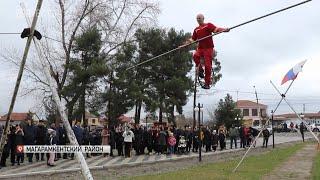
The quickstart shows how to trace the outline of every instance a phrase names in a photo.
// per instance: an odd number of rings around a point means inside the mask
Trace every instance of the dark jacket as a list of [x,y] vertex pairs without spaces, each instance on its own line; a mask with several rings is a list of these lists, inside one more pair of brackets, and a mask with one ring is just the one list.
[[60,127],[57,129],[58,141],[59,139],[58,144],[61,145],[66,145],[67,141],[67,135],[66,131],[64,127]]
[[42,125],[40,126],[41,125],[37,126],[36,131],[36,145],[45,145],[47,137],[46,138],[47,134],[47,128]]
[[26,125],[26,127],[25,125],[23,129],[24,135],[24,141],[25,145],[34,145],[36,138],[36,127],[33,125]]
[[269,138],[270,134],[269,130],[268,129],[264,129],[262,132],[264,138]]
[[166,140],[167,138],[166,137],[167,135],[165,131],[160,131],[159,136],[159,137],[158,141],[159,145],[166,145],[167,144]]
[[24,136],[20,130],[19,132],[15,133],[15,137],[14,135],[15,138],[14,143],[15,141],[15,145],[24,145]]

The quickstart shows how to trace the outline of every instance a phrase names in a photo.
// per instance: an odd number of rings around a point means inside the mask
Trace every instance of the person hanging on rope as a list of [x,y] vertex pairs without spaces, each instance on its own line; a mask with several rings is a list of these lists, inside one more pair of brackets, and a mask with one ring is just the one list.
[[[215,53],[213,40],[211,34],[214,33],[225,32],[229,32],[230,28],[224,28],[218,27],[211,23],[204,23],[204,15],[199,13],[196,17],[197,23],[198,21],[199,26],[195,28],[192,37],[185,42],[184,45],[178,47],[182,48],[186,46],[193,42],[198,40],[207,36],[209,36],[209,37],[199,41],[198,46],[196,51],[193,55],[193,58],[197,68],[199,68],[199,77],[201,78],[205,78],[205,84],[204,89],[210,89],[211,79],[212,64],[212,60],[214,56],[214,52]],[[205,69],[204,71],[200,65],[200,59],[204,57]]]

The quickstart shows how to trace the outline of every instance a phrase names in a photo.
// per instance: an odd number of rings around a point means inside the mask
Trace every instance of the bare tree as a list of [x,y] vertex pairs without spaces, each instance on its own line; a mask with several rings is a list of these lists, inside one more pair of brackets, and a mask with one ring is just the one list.
[[[72,108],[78,101],[80,96],[67,97],[62,94],[63,87],[70,81],[70,72],[68,66],[71,60],[75,55],[72,51],[77,36],[92,26],[98,27],[103,38],[103,48],[102,52],[106,58],[106,65],[111,65],[115,63],[112,57],[115,52],[125,43],[132,40],[133,34],[137,28],[146,27],[150,25],[156,25],[156,18],[159,12],[158,3],[151,0],[57,0],[49,2],[52,8],[51,15],[53,19],[49,24],[43,24],[38,30],[43,33],[44,39],[40,41],[43,55],[41,56],[49,63],[51,74],[57,85],[60,98],[66,101],[66,105],[70,107],[71,112],[67,112],[72,114]],[[43,72],[43,68],[35,55],[34,57],[29,59],[25,68],[26,72],[24,76],[27,86],[22,94],[25,95],[34,93],[43,98],[43,100],[50,99],[51,93]],[[6,61],[16,66],[19,64],[20,56],[13,50],[9,50],[1,55]],[[50,36],[45,35],[50,33]]]

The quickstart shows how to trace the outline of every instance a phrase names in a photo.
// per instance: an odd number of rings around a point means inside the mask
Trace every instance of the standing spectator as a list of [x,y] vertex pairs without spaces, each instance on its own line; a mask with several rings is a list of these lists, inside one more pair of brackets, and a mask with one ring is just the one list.
[[226,148],[225,145],[225,140],[226,136],[224,131],[221,129],[220,128],[219,135],[219,139],[220,149],[221,151]]
[[118,152],[118,156],[122,156],[124,155],[123,150],[123,146],[124,140],[122,134],[124,133],[121,131],[121,127],[117,127],[116,129],[116,133],[115,137],[117,152]]
[[[24,137],[25,143],[23,144],[28,145],[33,145],[35,144],[36,130],[35,126],[32,123],[31,119],[27,119],[27,125],[23,127]],[[27,153],[27,155],[29,163],[32,163],[33,155],[33,153]]]
[[152,152],[153,146],[153,142],[152,131],[150,128],[149,130],[145,129],[144,134],[144,139],[145,145],[147,148],[149,156]]
[[167,138],[167,134],[164,130],[162,126],[160,129],[160,131],[158,141],[159,146],[160,150],[160,154],[163,154],[166,148],[167,144],[166,140]]
[[218,145],[219,137],[217,133],[216,134],[216,130],[213,130],[212,139],[212,146],[214,153],[216,150]]
[[[101,130],[102,143],[100,144],[105,145],[109,145],[109,139],[110,135],[107,124],[106,127],[105,125],[102,131]],[[105,153],[103,155],[105,158],[107,154]]]
[[292,122],[291,121],[290,126],[291,132],[294,132],[294,123]]
[[[15,147],[18,145],[24,145],[24,132],[22,128],[21,129],[20,125],[17,125],[15,129],[14,130],[16,131],[11,133],[15,133],[15,142],[16,146]],[[24,154],[20,152],[16,152],[17,162],[18,165],[20,165],[20,162],[23,163],[23,158]],[[16,148],[15,150],[17,150]]]
[[234,124],[233,124],[229,131],[230,133],[229,132],[230,136],[230,149],[234,148],[233,147],[233,141],[235,145],[235,149],[237,149],[237,139],[239,135],[239,131],[235,128]]
[[301,122],[300,125],[300,132],[302,137],[303,143],[304,141],[304,130],[305,126],[303,122]]
[[[66,145],[68,140],[67,139],[67,134],[65,129],[62,122],[61,124],[60,122],[58,129],[57,127],[58,143],[56,144],[61,145]],[[68,153],[63,153],[63,159],[68,159],[67,154]],[[61,158],[61,154],[59,152],[57,155],[57,158]]]
[[244,127],[242,124],[239,130],[240,142],[240,148],[245,148],[246,144],[245,136],[244,131]]
[[136,125],[135,127],[134,134],[135,138],[134,143],[134,148],[136,152],[137,155],[140,155],[144,153],[143,137],[143,131],[141,127],[138,126],[140,125]]
[[191,129],[192,128],[188,127],[186,129],[186,139],[187,143],[186,148],[186,152],[190,152],[191,151],[192,141],[192,134]]
[[174,148],[176,144],[176,139],[173,134],[172,132],[169,132],[168,144],[169,146],[169,153],[170,155],[174,153]]
[[[10,126],[10,131],[8,135],[8,146],[10,149],[10,154],[11,164],[13,167],[16,161],[16,149],[17,151],[16,137],[15,130],[16,132],[16,127],[12,126],[11,128]],[[21,141],[23,141],[23,137],[22,136]],[[22,143],[23,145],[23,142]]]
[[[83,145],[89,145],[90,143],[90,136],[89,127],[87,126],[85,126],[83,132],[84,132],[83,139]],[[87,158],[89,158],[92,156],[88,153],[86,153]]]
[[[79,145],[81,146],[83,142],[84,131],[83,130],[80,126],[81,122],[80,121],[76,121],[76,123],[73,127],[73,129],[72,127],[74,133],[76,137],[76,139]],[[74,153],[71,154],[71,158],[73,161],[74,157]]]
[[131,154],[132,144],[134,137],[134,133],[129,129],[130,128],[126,126],[122,136],[124,137],[125,149],[125,157],[131,157]]
[[206,151],[207,152],[211,151],[211,142],[212,144],[211,140],[212,140],[210,131],[208,127],[207,126],[204,130],[204,137],[203,141],[205,145]]
[[251,133],[250,135],[250,129],[249,128],[245,126],[244,129],[245,144],[245,146],[249,147],[247,146],[249,146],[251,141],[250,142],[250,137]]
[[10,149],[9,145],[7,140],[6,139],[5,144],[3,148],[2,154],[0,162],[0,170],[2,167],[6,167],[6,159],[9,157]]
[[[49,140],[48,145],[55,146],[57,143],[56,132],[55,130],[50,128],[51,129],[48,129]],[[50,166],[55,166],[54,163],[55,158],[55,154],[54,152],[50,152],[49,154],[49,158],[47,162],[47,165]]]
[[[44,122],[43,120],[39,120],[39,124],[37,125],[36,132],[36,140],[35,144],[38,145],[45,145],[46,143],[47,128],[44,126]],[[36,156],[36,160],[39,161],[39,154],[40,154],[41,161],[44,161],[44,153],[37,153],[34,155]]]
[[263,147],[267,148],[268,142],[268,141],[270,134],[269,130],[265,127],[262,132],[263,136]]
[[110,149],[110,156],[113,157],[113,149],[115,149],[115,131],[114,127],[111,127],[111,129],[109,133],[110,133],[109,141]]
[[251,143],[253,143],[253,147],[257,146],[256,145],[256,141],[255,140],[257,136],[259,133],[259,131],[258,130],[251,127],[249,128],[250,130],[250,135]]
[[283,125],[284,131],[284,132],[288,132],[288,127],[286,122],[285,121]]
[[198,152],[200,139],[199,138],[199,132],[196,127],[194,131],[193,132],[193,136],[192,134],[193,140],[193,150],[191,151],[195,152]]

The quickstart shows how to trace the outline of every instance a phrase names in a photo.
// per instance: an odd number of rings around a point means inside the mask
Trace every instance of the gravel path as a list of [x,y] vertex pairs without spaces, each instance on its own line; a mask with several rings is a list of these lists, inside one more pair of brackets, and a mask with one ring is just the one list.
[[315,157],[317,153],[317,151],[314,144],[309,144],[304,147],[304,148],[300,150],[277,168],[263,178],[265,180],[275,179],[276,180],[290,180],[297,179],[301,180],[306,179],[311,179],[311,174],[313,162]]

